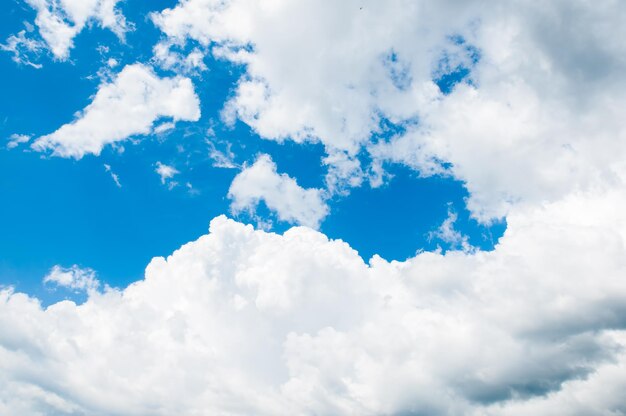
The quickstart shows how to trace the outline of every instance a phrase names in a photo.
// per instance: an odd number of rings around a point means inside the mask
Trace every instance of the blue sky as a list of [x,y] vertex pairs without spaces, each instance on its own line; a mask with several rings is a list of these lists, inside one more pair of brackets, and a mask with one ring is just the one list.
[[[54,158],[32,151],[26,146],[0,150],[1,188],[4,202],[1,209],[0,272],[3,284],[43,296],[41,277],[51,266],[77,264],[97,270],[101,279],[111,285],[123,287],[141,278],[146,265],[153,256],[166,256],[181,245],[206,233],[210,219],[222,214],[231,215],[227,195],[230,184],[239,170],[211,166],[209,139],[222,152],[230,146],[237,164],[252,163],[259,153],[271,154],[280,172],[295,178],[303,188],[323,188],[327,168],[320,163],[325,154],[322,144],[266,141],[241,121],[229,127],[220,120],[220,112],[244,71],[241,66],[207,56],[204,60],[209,69],[192,77],[201,103],[202,118],[196,122],[180,122],[174,130],[149,136],[136,144],[126,144],[122,154],[109,147],[99,156],[88,155],[80,160]],[[504,219],[484,226],[470,218],[464,200],[468,194],[461,181],[441,175],[425,178],[402,166],[388,165],[387,172],[393,178],[376,190],[366,185],[332,197],[329,202],[330,213],[319,229],[330,237],[346,241],[367,260],[376,253],[390,260],[404,260],[420,250],[448,249],[451,244],[429,235],[446,219],[449,209],[458,213],[457,228],[475,246],[490,251],[504,231]],[[161,34],[146,17],[147,13],[172,6],[175,1],[155,3],[129,2],[121,4],[121,11],[136,27],[122,43],[110,32],[97,27],[86,28],[76,37],[70,60],[59,62],[45,52],[35,59],[44,66],[39,69],[13,62],[10,53],[0,55],[0,74],[2,91],[0,135],[7,139],[13,134],[44,135],[71,121],[74,114],[89,104],[100,83],[98,73],[110,57],[118,60],[120,66],[148,61]],[[10,12],[3,15],[1,38],[7,38],[34,18],[34,11],[19,1],[12,1]],[[181,172],[176,178],[181,185],[170,190],[162,184],[154,171],[157,161],[173,166]],[[459,70],[436,80],[446,93],[467,74],[467,70]],[[258,212],[263,218],[274,218],[272,231],[283,232],[294,224],[276,220],[271,211],[261,207]],[[387,122],[376,136],[376,140],[386,141],[400,130]],[[119,178],[121,187],[117,187],[105,167],[106,163]],[[255,220],[243,212],[236,217],[245,222]],[[167,76],[172,72],[157,69],[157,73]],[[367,154],[359,156],[366,164]]]
[[623,114],[626,90],[626,3],[607,0],[556,0],[549,2],[517,2],[401,0],[4,0],[0,10],[0,415],[348,415],[626,415],[626,353],[626,124]]

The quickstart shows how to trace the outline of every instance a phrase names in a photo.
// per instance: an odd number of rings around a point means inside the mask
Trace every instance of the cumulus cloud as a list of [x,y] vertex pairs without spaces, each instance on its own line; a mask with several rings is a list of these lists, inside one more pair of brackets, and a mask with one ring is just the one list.
[[[36,11],[35,23],[42,38],[56,59],[66,60],[73,45],[73,40],[76,35],[81,32],[86,25],[93,22],[101,27],[112,31],[122,40],[125,32],[129,29],[124,17],[116,7],[121,0],[26,0],[24,1]],[[15,38],[10,36],[9,40]],[[23,36],[23,32],[18,37]]]
[[228,196],[232,200],[231,209],[235,214],[246,210],[253,213],[262,200],[269,209],[276,212],[280,220],[295,224],[305,225],[316,229],[322,220],[328,213],[328,207],[324,201],[323,192],[319,189],[304,189],[292,178],[285,174],[278,174],[276,165],[269,155],[260,155],[254,164],[243,169],[234,179],[229,189]]
[[148,67],[141,64],[127,65],[112,82],[102,84],[91,102],[77,117],[75,121],[64,125],[53,133],[38,138],[31,146],[38,151],[52,150],[54,156],[81,158],[88,153],[99,155],[104,146],[124,140],[134,135],[146,135],[152,132],[154,123],[164,117],[170,118],[175,122],[181,120],[197,121],[200,116],[199,101],[190,79],[181,77],[167,78],[160,78]]
[[[422,252],[402,263],[374,257],[366,263],[346,244],[302,226],[281,235],[266,233],[219,216],[211,222],[210,233],[149,264],[143,279],[125,288],[90,292],[86,303],[60,302],[44,308],[37,299],[5,288],[0,296],[0,414],[241,414],[280,415],[284,414],[589,415],[626,415],[626,217],[624,97],[624,6],[617,2],[559,1],[538,5],[527,2],[430,2],[187,0],[152,17],[172,42],[193,41],[222,58],[246,65],[246,72],[223,112],[225,120],[242,119],[266,139],[321,140],[327,148],[327,186],[332,193],[362,183],[367,175],[355,157],[364,147],[373,161],[371,183],[384,180],[384,162],[408,164],[423,176],[441,174],[463,180],[469,192],[468,206],[482,222],[507,215],[507,230],[492,252],[468,249],[451,213],[434,235],[460,249],[444,252]],[[328,212],[321,189],[305,189],[279,170],[269,156],[262,155],[235,178],[229,191],[233,211],[255,210],[261,200],[283,220],[316,227]],[[469,74],[465,81],[440,89],[434,81],[462,68]],[[147,134],[162,112],[150,110],[140,125],[127,134]],[[392,139],[380,139],[381,121],[396,125]],[[165,79],[174,85],[185,78]]]
[[625,256],[626,218],[620,208],[626,203],[626,194],[622,191],[582,193],[539,208],[516,209],[509,217],[509,228],[494,252],[424,252],[405,262],[388,262],[375,255],[367,265],[348,245],[307,228],[294,228],[282,235],[263,232],[221,217],[212,221],[209,234],[186,245],[166,259],[156,257],[147,268],[145,278],[124,289],[93,292],[81,306],[66,300],[43,309],[36,299],[5,289],[0,293],[0,404],[8,413],[75,414],[402,414],[477,415],[620,414],[626,405],[622,392],[626,384]]
[[75,264],[69,268],[64,268],[56,264],[43,279],[44,283],[52,284],[78,292],[85,292],[92,293],[97,290],[100,285],[99,281],[94,270],[87,268],[81,268]]
[[[243,0],[185,0],[151,17],[172,43],[194,42],[220,58],[244,65],[246,70],[223,112],[225,121],[243,120],[265,139],[319,140],[329,149],[329,186],[340,180],[347,161],[365,147],[377,168],[388,162],[403,163],[425,175],[446,174],[464,182],[471,194],[467,204],[474,217],[485,223],[501,217],[516,203],[553,201],[575,189],[591,189],[599,184],[597,179],[615,175],[626,155],[621,105],[626,98],[624,43],[616,41],[624,32],[625,5],[612,1],[555,1],[544,7],[522,1],[493,5],[482,0],[429,2],[391,1],[307,1],[303,2]],[[396,126],[395,137],[388,141],[378,139],[388,123]],[[357,166],[341,185],[360,186]],[[349,159],[333,157],[338,151],[345,152]],[[384,174],[369,182],[377,186]]]

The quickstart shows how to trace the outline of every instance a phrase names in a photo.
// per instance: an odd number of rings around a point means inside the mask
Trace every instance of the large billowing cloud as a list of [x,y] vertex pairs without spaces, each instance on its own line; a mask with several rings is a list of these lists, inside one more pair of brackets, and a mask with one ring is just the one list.
[[199,100],[190,79],[182,77],[160,78],[150,68],[140,64],[126,66],[112,82],[101,85],[93,100],[78,116],[76,120],[61,127],[53,133],[40,137],[31,146],[38,151],[51,149],[56,156],[80,158],[89,153],[98,155],[105,145],[122,141],[134,135],[146,135],[152,132],[154,123],[164,117],[170,118],[174,121],[184,120],[197,121],[200,116]]
[[[445,173],[464,181],[471,194],[468,204],[475,217],[485,222],[505,215],[513,203],[555,200],[575,189],[589,189],[598,185],[597,178],[613,175],[626,154],[622,104],[626,99],[624,44],[626,5],[615,1],[556,1],[540,5],[522,0],[497,4],[484,1],[330,1],[183,0],[175,7],[152,16],[171,42],[193,41],[208,46],[214,55],[245,65],[246,71],[224,111],[225,120],[241,119],[267,139],[321,140],[332,155],[341,150],[352,156],[365,146],[373,157],[375,167],[386,161],[403,163],[427,175]],[[370,144],[379,131],[383,119],[406,129],[388,143]],[[443,85],[443,92],[433,80],[459,77],[465,71],[469,76],[453,88]]]
[[66,300],[43,309],[35,299],[4,289],[0,306],[0,408],[6,414],[269,414],[488,414],[492,415],[623,414],[626,405],[622,392],[626,386],[626,250],[625,192],[610,191],[575,195],[544,207],[517,210],[508,217],[510,226],[494,252],[422,253],[405,262],[388,262],[376,256],[367,264],[347,245],[307,228],[294,228],[282,235],[263,232],[221,217],[212,220],[210,233],[182,247],[167,259],[155,257],[146,270],[146,277],[125,289],[94,293],[80,306]]
[[176,7],[153,15],[154,22],[174,43],[192,39],[204,45],[215,45],[214,54],[247,65],[247,73],[238,86],[236,95],[225,108],[227,117],[239,117],[264,137],[280,140],[290,138],[298,141],[316,137],[328,146],[355,152],[377,126],[378,118],[376,112],[386,113],[410,104],[406,112],[414,111],[419,102],[432,99],[439,92],[431,79],[432,63],[439,58],[440,48],[461,49],[445,37],[453,30],[460,29],[471,15],[453,2],[443,2],[442,6],[410,1],[373,2],[353,1],[306,1],[302,2],[241,0],[228,1],[202,0],[184,0]]

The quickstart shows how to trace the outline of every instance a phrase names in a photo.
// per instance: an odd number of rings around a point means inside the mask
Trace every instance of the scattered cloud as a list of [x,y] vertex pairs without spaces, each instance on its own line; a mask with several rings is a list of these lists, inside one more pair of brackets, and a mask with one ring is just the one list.
[[469,244],[469,240],[467,236],[463,234],[455,228],[455,224],[458,218],[458,214],[450,207],[448,209],[448,214],[446,218],[436,230],[429,233],[429,239],[435,239],[448,244],[453,249],[461,249],[464,251],[470,251],[474,248]]
[[[24,1],[36,11],[35,24],[41,37],[56,59],[63,60],[68,59],[70,50],[73,46],[73,38],[82,31],[85,26],[92,22],[115,33],[120,39],[124,39],[124,34],[130,27],[116,6],[121,0],[26,0]],[[27,41],[40,43],[31,39]],[[13,35],[9,40],[15,38]]]
[[160,176],[161,183],[165,185],[166,183],[170,190],[177,186],[178,184],[177,182],[172,180],[172,178],[180,173],[177,169],[172,166],[167,165],[162,163],[159,160],[156,164],[155,172]]
[[112,170],[111,166],[107,164],[104,164],[105,171],[109,173],[114,182],[118,188],[121,188],[122,186],[119,180],[119,176],[115,173]]
[[170,118],[175,122],[180,120],[197,121],[200,116],[199,101],[190,79],[181,77],[167,78],[160,78],[147,66],[140,64],[125,66],[112,82],[102,84],[89,105],[77,116],[76,120],[63,126],[53,133],[38,138],[31,146],[38,151],[52,150],[54,156],[81,158],[86,154],[99,155],[104,146],[125,140],[134,135],[146,135],[151,133],[155,122],[164,117]]
[[193,184],[189,182],[186,182],[185,185],[186,189],[187,187],[187,192],[191,195],[199,195],[201,192],[193,186]]
[[20,134],[13,134],[9,137],[8,141],[7,146],[6,144],[7,149],[13,149],[17,147],[21,144],[22,144],[26,143],[30,141],[31,137],[30,135]]
[[198,48],[194,48],[191,52],[187,53],[176,51],[176,45],[165,41],[156,44],[153,48],[153,56],[152,61],[157,65],[164,69],[171,70],[175,70],[180,73],[191,75],[204,71],[208,69],[204,61],[205,54]]
[[157,134],[161,134],[171,130],[175,128],[175,123],[171,122],[164,122],[154,127],[153,132],[153,133]]
[[268,208],[277,213],[279,220],[294,224],[298,224],[318,229],[320,223],[330,210],[324,201],[322,189],[305,189],[299,186],[296,180],[283,173],[279,175],[276,165],[269,155],[264,154],[259,156],[253,165],[244,168],[234,179],[227,194],[231,200],[231,210],[235,213],[246,211],[254,213],[259,203],[263,201]]
[[224,150],[222,151],[219,150],[214,142],[210,140],[206,140],[209,147],[209,156],[212,161],[212,167],[232,169],[241,167],[234,161],[235,156],[231,149],[231,144],[227,142]]
[[81,292],[94,293],[99,288],[100,284],[99,280],[96,278],[96,274],[94,270],[87,268],[81,268],[76,265],[74,265],[68,268],[64,268],[58,265],[54,265],[51,269],[48,274],[44,277],[43,282],[47,284],[51,284],[71,290],[75,292]]
[[365,175],[362,169],[359,159],[350,155],[346,152],[335,150],[322,159],[322,164],[328,166],[328,172],[325,178],[326,188],[330,194],[341,194],[345,195],[349,193],[349,189],[361,186]]
[[25,29],[15,34],[8,37],[5,44],[0,44],[0,50],[12,53],[13,55],[12,60],[19,64],[30,66],[36,69],[42,68],[42,65],[36,62],[37,59],[46,45],[43,42],[27,37]]

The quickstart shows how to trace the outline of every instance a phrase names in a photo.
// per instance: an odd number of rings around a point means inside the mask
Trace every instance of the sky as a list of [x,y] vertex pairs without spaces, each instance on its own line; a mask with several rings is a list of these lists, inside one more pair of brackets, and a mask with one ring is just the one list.
[[0,414],[83,415],[213,414],[626,415],[626,403],[620,393],[626,388],[626,217],[621,208],[626,200],[626,127],[622,114],[626,97],[626,48],[621,41],[626,8],[617,1],[556,0],[551,2],[421,1],[99,0],[6,0],[0,20]]

